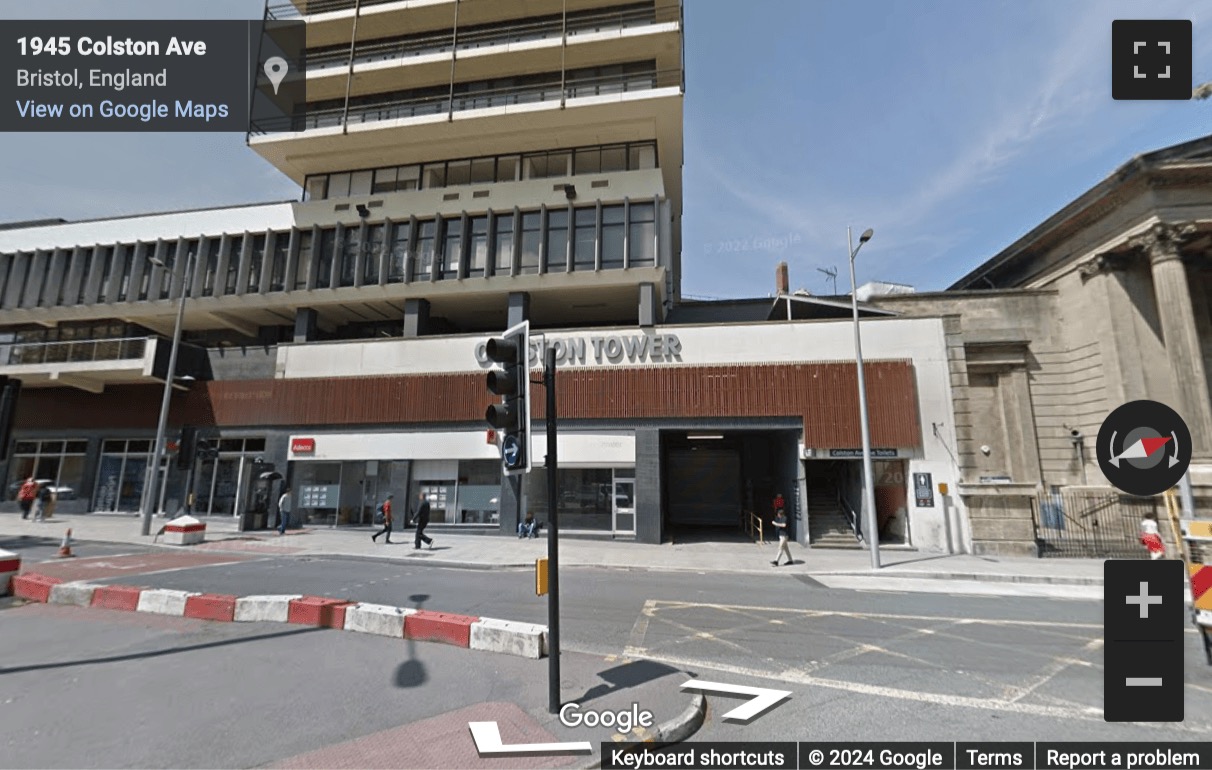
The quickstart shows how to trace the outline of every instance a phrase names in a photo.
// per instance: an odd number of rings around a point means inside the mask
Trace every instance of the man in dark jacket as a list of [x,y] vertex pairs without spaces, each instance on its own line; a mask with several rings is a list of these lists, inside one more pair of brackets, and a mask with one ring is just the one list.
[[414,519],[417,528],[414,543],[414,549],[420,549],[422,541],[429,545],[431,551],[433,547],[433,539],[424,534],[424,528],[428,525],[430,518],[430,506],[426,494],[422,491],[418,497],[419,502]]

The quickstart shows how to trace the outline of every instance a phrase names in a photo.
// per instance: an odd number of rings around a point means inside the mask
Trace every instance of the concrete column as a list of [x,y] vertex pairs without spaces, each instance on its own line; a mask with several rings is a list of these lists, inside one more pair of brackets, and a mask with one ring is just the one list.
[[110,278],[106,293],[102,300],[105,304],[112,304],[117,302],[120,295],[121,286],[125,276],[127,258],[132,247],[125,244],[114,244],[113,257]]
[[638,319],[640,327],[652,327],[661,321],[661,305],[657,301],[655,285],[651,283],[642,283],[639,287],[639,298]]
[[265,234],[265,246],[262,259],[260,275],[258,276],[257,287],[258,293],[263,295],[269,293],[272,285],[273,270],[276,262],[278,239],[288,237],[290,233],[267,230]]
[[31,255],[27,253],[15,253],[10,259],[6,278],[3,305],[3,309],[15,309],[21,305],[22,294],[25,284],[26,274],[30,265]]
[[301,231],[296,227],[292,227],[289,236],[289,240],[283,285],[283,290],[287,292],[295,291],[296,286],[299,256],[301,247]]
[[50,257],[50,253],[43,251],[38,251],[32,257],[30,268],[21,305],[24,308],[37,308],[39,301],[46,270],[46,265]]
[[217,261],[213,278],[213,287],[212,296],[217,297],[223,296],[226,292],[226,279],[229,263],[232,258],[233,237],[225,233],[222,237]]
[[[72,252],[67,275],[67,281],[64,291],[63,306],[73,306],[77,304],[86,264],[88,250],[77,246]],[[6,307],[9,305],[6,300]]]
[[91,257],[87,266],[84,281],[84,305],[90,305],[97,304],[100,292],[102,275],[104,271],[104,247],[98,244],[91,249]]
[[371,256],[378,262],[377,284],[382,287],[388,283],[390,264],[390,258],[392,251],[395,227],[391,219],[385,219],[383,237],[379,253]]
[[318,326],[318,312],[312,308],[298,308],[296,311],[294,338],[294,343],[302,343],[311,341],[315,338],[315,334]]
[[1142,250],[1150,260],[1158,308],[1172,381],[1177,395],[1177,403],[1173,405],[1187,423],[1194,443],[1194,454],[1202,458],[1212,457],[1212,405],[1209,401],[1206,373],[1197,328],[1186,267],[1181,258],[1181,246],[1196,232],[1193,225],[1158,224],[1145,233],[1130,240],[1129,245]]
[[175,301],[181,298],[186,278],[186,271],[188,267],[188,256],[190,249],[190,243],[184,238],[179,238],[176,244],[174,255],[170,263],[171,272],[168,299]]
[[255,234],[245,231],[237,269],[235,291],[235,296],[242,296],[247,293],[252,256],[255,243]]
[[360,288],[363,284],[363,277],[365,270],[365,262],[367,258],[377,258],[377,255],[369,255],[367,246],[368,230],[368,223],[363,219],[360,224],[356,244],[356,249],[354,259],[354,268],[353,285]]
[[661,543],[663,538],[663,519],[661,505],[662,495],[661,491],[662,471],[660,445],[660,432],[656,429],[636,429],[636,538],[638,542],[657,544]]
[[[142,242],[136,242],[133,251],[129,283],[127,287],[126,302],[138,302],[143,278],[146,270],[152,266],[147,262],[147,251],[149,244]],[[66,274],[63,270],[52,270],[62,276]]]
[[526,320],[530,319],[530,293],[522,292],[509,293],[508,305],[507,328],[510,328]]
[[429,330],[430,304],[427,299],[406,299],[404,313],[404,327],[403,336],[407,338],[413,338],[425,335]]
[[203,294],[211,246],[212,238],[203,238],[198,241],[192,283],[189,296],[195,298],[205,296]]

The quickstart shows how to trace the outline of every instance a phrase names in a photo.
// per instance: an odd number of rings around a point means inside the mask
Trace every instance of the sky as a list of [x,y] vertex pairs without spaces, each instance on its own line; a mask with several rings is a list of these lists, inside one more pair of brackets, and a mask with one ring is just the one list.
[[[914,0],[685,0],[683,294],[698,297],[766,296],[773,292],[776,263],[788,261],[792,288],[830,295],[835,284],[819,270],[837,270],[837,292],[849,292],[846,229],[876,231],[855,262],[859,284],[873,280],[910,284],[920,291],[944,289],[1137,155],[1212,133],[1212,101],[1118,102],[1111,99],[1111,24],[1114,19],[1163,18],[1193,20],[1195,83],[1212,81],[1212,3],[1195,0]],[[31,134],[0,135],[0,221],[61,217],[68,220],[298,198],[299,189],[246,146],[243,133]],[[4,3],[1,18],[261,18],[263,0],[42,0],[36,5]]]

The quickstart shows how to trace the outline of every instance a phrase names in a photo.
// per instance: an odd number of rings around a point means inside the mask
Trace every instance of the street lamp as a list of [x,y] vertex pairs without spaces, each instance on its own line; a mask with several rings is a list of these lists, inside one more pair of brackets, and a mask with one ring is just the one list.
[[[175,378],[177,358],[182,330],[185,305],[193,279],[195,263],[195,254],[191,250],[188,254],[176,319],[167,372],[165,379],[156,437],[153,449],[153,461],[147,469],[141,502],[142,514],[142,524],[141,535],[146,536],[150,535],[153,505],[156,500],[155,490],[157,475],[163,461],[166,427],[171,395]],[[168,267],[162,260],[149,256],[148,261],[155,265],[164,269]]]
[[863,244],[872,238],[873,230],[869,228],[862,233],[857,247],[853,245],[850,227],[847,228],[855,347],[862,442],[864,483],[863,490],[864,527],[871,554],[872,570],[880,570],[879,537],[874,496],[874,485],[866,391],[861,344],[855,273],[855,259]]

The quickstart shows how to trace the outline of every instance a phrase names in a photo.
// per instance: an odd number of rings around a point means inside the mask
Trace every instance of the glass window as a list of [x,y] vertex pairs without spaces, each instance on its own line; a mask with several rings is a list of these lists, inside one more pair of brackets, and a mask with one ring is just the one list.
[[312,251],[313,233],[309,230],[299,233],[299,248],[294,279],[294,285],[296,290],[306,289],[308,282],[312,257]]
[[458,161],[451,161],[447,164],[446,179],[446,186],[466,185],[470,183],[471,179],[471,160],[460,160]]
[[563,152],[552,152],[548,154],[547,164],[548,177],[559,177],[569,175],[572,153],[565,151]]
[[336,236],[335,229],[326,229],[321,231],[318,258],[318,269],[315,288],[329,288],[331,284],[331,274],[336,245]]
[[[202,268],[204,272],[202,291],[202,296],[213,296],[220,250],[222,243],[222,238],[214,238],[209,240],[205,250],[205,256]],[[125,299],[125,287],[122,293]]]
[[388,282],[400,282],[404,280],[404,271],[410,243],[411,229],[411,222],[394,225],[394,231],[388,267]]
[[282,291],[286,288],[285,275],[289,252],[291,233],[287,231],[275,232],[273,254],[269,290],[274,291]]
[[563,272],[567,271],[568,241],[568,211],[564,209],[548,210],[547,251],[547,272]]
[[484,275],[488,251],[488,216],[480,216],[470,219],[470,239],[468,251],[468,264],[467,273],[469,277],[480,277]]
[[601,244],[603,269],[621,269],[624,265],[624,239],[625,232],[624,205],[603,206],[602,213],[602,231]]
[[305,184],[305,196],[307,200],[320,200],[326,197],[327,186],[328,178],[326,174],[307,177]]
[[654,144],[634,144],[629,147],[629,157],[628,168],[631,170],[639,170],[656,168],[656,150]]
[[414,264],[412,281],[430,280],[435,251],[436,221],[429,220],[420,223],[417,239],[417,249]]
[[356,269],[356,260],[362,245],[360,241],[360,227],[346,227],[342,235],[342,242],[340,246],[340,286],[353,286]]
[[538,272],[542,219],[542,212],[530,212],[522,214],[522,228],[518,272],[522,274],[533,274]]
[[590,148],[576,150],[575,157],[574,174],[578,175],[587,174],[600,173],[602,169],[602,152],[600,148]]
[[446,187],[446,175],[444,163],[425,164],[423,171],[424,189],[431,189]]
[[266,235],[261,234],[254,237],[247,282],[247,291],[254,293],[259,291],[262,269],[264,262],[266,243]]
[[378,224],[369,227],[367,234],[367,249],[364,255],[362,281],[363,285],[373,285],[378,283],[379,267],[380,256],[383,248],[386,225]]
[[398,191],[419,189],[420,166],[413,165],[411,166],[404,166],[399,168],[397,174],[396,190]]
[[398,169],[395,166],[390,168],[382,168],[375,171],[373,189],[373,193],[386,193],[395,191],[397,182]]
[[595,266],[596,236],[596,207],[576,208],[575,215],[574,266],[575,270],[593,270]]
[[492,183],[495,179],[494,158],[479,158],[471,161],[470,180],[473,184]]
[[330,175],[327,193],[327,198],[341,198],[348,197],[350,187],[351,173],[339,173]]
[[520,166],[520,156],[515,155],[499,157],[496,162],[496,182],[508,182],[517,180]]
[[507,213],[494,218],[495,237],[494,252],[494,275],[510,275],[513,257],[514,239],[514,234],[513,230],[514,220],[512,213]]
[[655,262],[655,219],[654,204],[649,203],[631,204],[630,208],[629,259],[628,265],[632,267],[653,266]]
[[461,249],[462,243],[462,217],[453,217],[443,220],[444,243],[443,248],[441,278],[446,279],[458,278],[462,253]]
[[224,283],[224,293],[228,295],[234,294],[236,289],[239,268],[244,242],[244,236],[236,236],[231,239],[231,246]]
[[370,194],[372,189],[373,171],[369,170],[365,170],[352,173],[350,183],[350,196]]
[[548,171],[547,153],[536,153],[524,156],[523,161],[525,179],[540,179],[549,177]]
[[627,152],[625,146],[619,146],[607,147],[602,149],[601,162],[601,171],[605,173],[623,171],[627,170]]
[[[560,506],[560,527],[572,530],[610,530],[612,526],[613,504],[613,470],[609,468],[560,468],[557,474],[557,496]],[[546,469],[536,466],[525,478],[530,509],[538,520],[545,523],[548,519]]]

